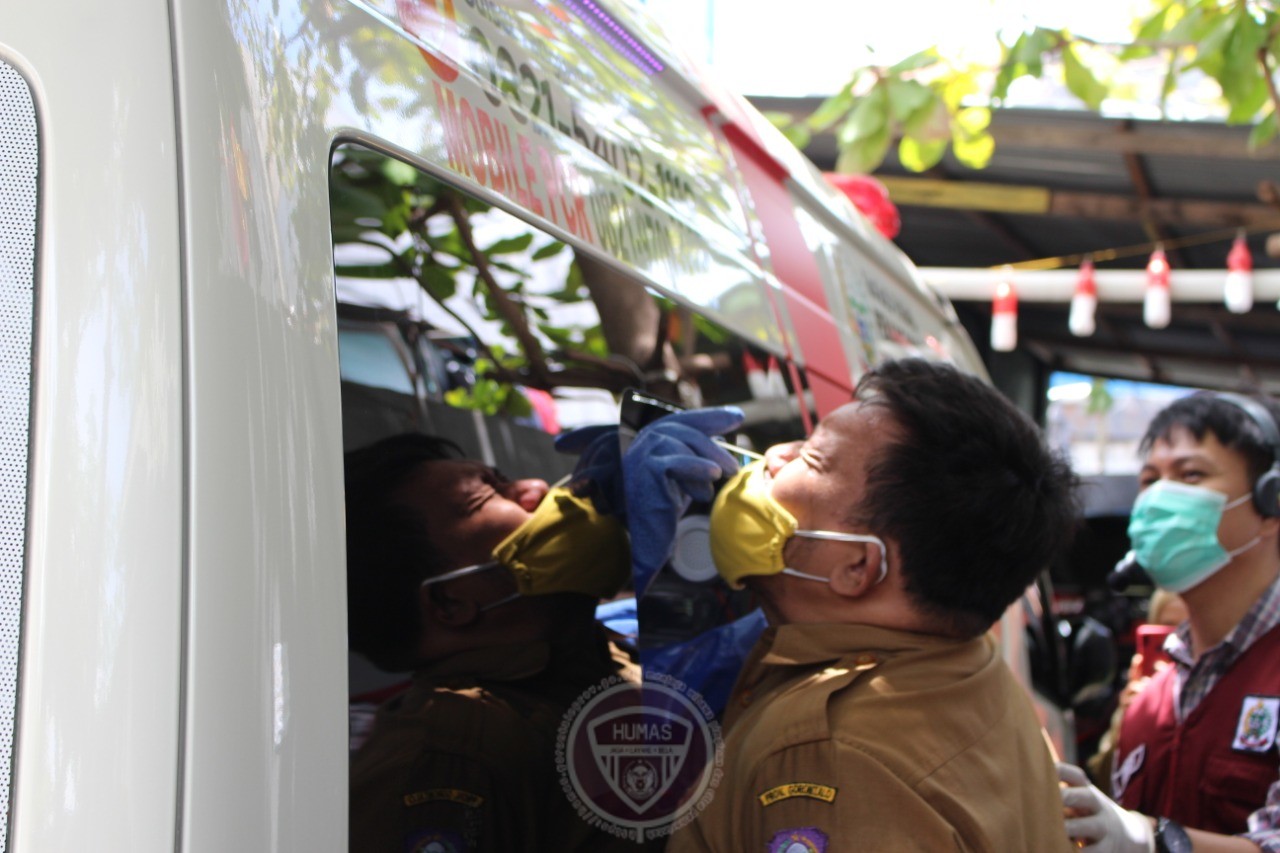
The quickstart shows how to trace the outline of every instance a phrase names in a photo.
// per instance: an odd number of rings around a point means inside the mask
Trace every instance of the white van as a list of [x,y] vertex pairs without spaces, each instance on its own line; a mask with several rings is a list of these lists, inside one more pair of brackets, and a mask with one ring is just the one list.
[[747,439],[759,445],[798,436],[842,401],[868,363],[907,352],[948,359],[979,375],[984,367],[946,302],[925,289],[908,261],[753,110],[703,77],[625,0],[169,0],[124,0],[111,4],[10,4],[0,29],[0,751],[5,849],[17,851],[319,851],[346,847],[348,698],[366,688],[348,673],[344,587],[343,451],[399,429],[436,431],[492,462],[553,474],[568,463],[549,449],[554,430],[611,416],[620,389],[634,385],[688,405],[738,404],[748,411]]

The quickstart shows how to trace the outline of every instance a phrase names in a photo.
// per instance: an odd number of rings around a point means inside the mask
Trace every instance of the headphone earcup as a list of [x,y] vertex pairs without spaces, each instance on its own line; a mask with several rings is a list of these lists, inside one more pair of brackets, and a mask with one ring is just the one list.
[[1259,477],[1254,487],[1253,496],[1255,507],[1263,517],[1280,517],[1280,463],[1276,463]]

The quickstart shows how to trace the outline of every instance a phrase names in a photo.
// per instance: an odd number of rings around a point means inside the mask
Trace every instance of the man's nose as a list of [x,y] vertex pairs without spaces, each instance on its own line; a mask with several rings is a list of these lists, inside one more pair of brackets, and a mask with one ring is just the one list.
[[517,503],[525,510],[531,512],[538,506],[549,491],[549,485],[545,480],[534,478],[514,480],[508,484],[505,497]]
[[765,453],[765,467],[768,474],[772,477],[784,466],[798,456],[803,443],[802,441],[794,441],[769,447]]

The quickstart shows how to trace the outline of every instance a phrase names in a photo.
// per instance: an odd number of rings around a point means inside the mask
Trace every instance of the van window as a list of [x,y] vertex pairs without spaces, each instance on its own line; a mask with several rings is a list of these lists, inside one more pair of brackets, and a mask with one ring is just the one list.
[[[753,450],[804,436],[800,406],[812,407],[805,388],[795,385],[800,374],[783,356],[712,321],[673,297],[657,293],[631,268],[600,251],[569,244],[525,218],[465,192],[441,176],[351,142],[335,148],[331,166],[331,206],[345,451],[352,452],[399,433],[416,432],[447,439],[465,454],[514,478],[535,477],[553,483],[572,471],[576,458],[555,451],[554,436],[578,426],[618,422],[621,399],[630,388],[683,407],[741,406],[747,418],[735,440]],[[748,610],[748,601],[698,589],[678,578],[658,579],[646,600],[671,641],[695,632],[706,611],[732,616]],[[359,748],[373,724],[373,709],[407,684],[408,672],[381,672],[358,654],[350,655],[351,749]],[[732,303],[723,301],[719,310],[732,314]]]

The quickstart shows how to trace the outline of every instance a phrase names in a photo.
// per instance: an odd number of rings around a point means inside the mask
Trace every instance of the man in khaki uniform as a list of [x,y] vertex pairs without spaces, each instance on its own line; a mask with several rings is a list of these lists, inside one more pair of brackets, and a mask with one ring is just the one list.
[[837,851],[1050,851],[1071,849],[1065,834],[1055,766],[1031,705],[985,632],[1068,541],[1076,519],[1075,481],[1068,466],[1048,452],[1036,427],[993,389],[946,366],[911,360],[885,364],[862,378],[854,402],[827,416],[808,441],[772,449],[764,463],[746,468],[722,489],[711,514],[712,549],[718,568],[731,584],[745,583],[758,594],[771,624],[743,670],[726,714],[725,773],[709,806],[671,840],[669,852],[833,853]]
[[[412,688],[380,708],[371,735],[352,759],[350,849],[361,853],[442,853],[564,850],[603,851],[642,849],[591,825],[576,812],[562,790],[556,766],[556,739],[565,711],[582,692],[627,668],[615,659],[593,613],[599,597],[615,589],[628,570],[626,542],[617,523],[591,515],[575,499],[540,480],[509,481],[487,466],[460,458],[450,443],[406,434],[349,455],[347,465],[349,634],[351,647],[387,671],[413,671]],[[573,547],[566,549],[556,524],[571,523]]]

